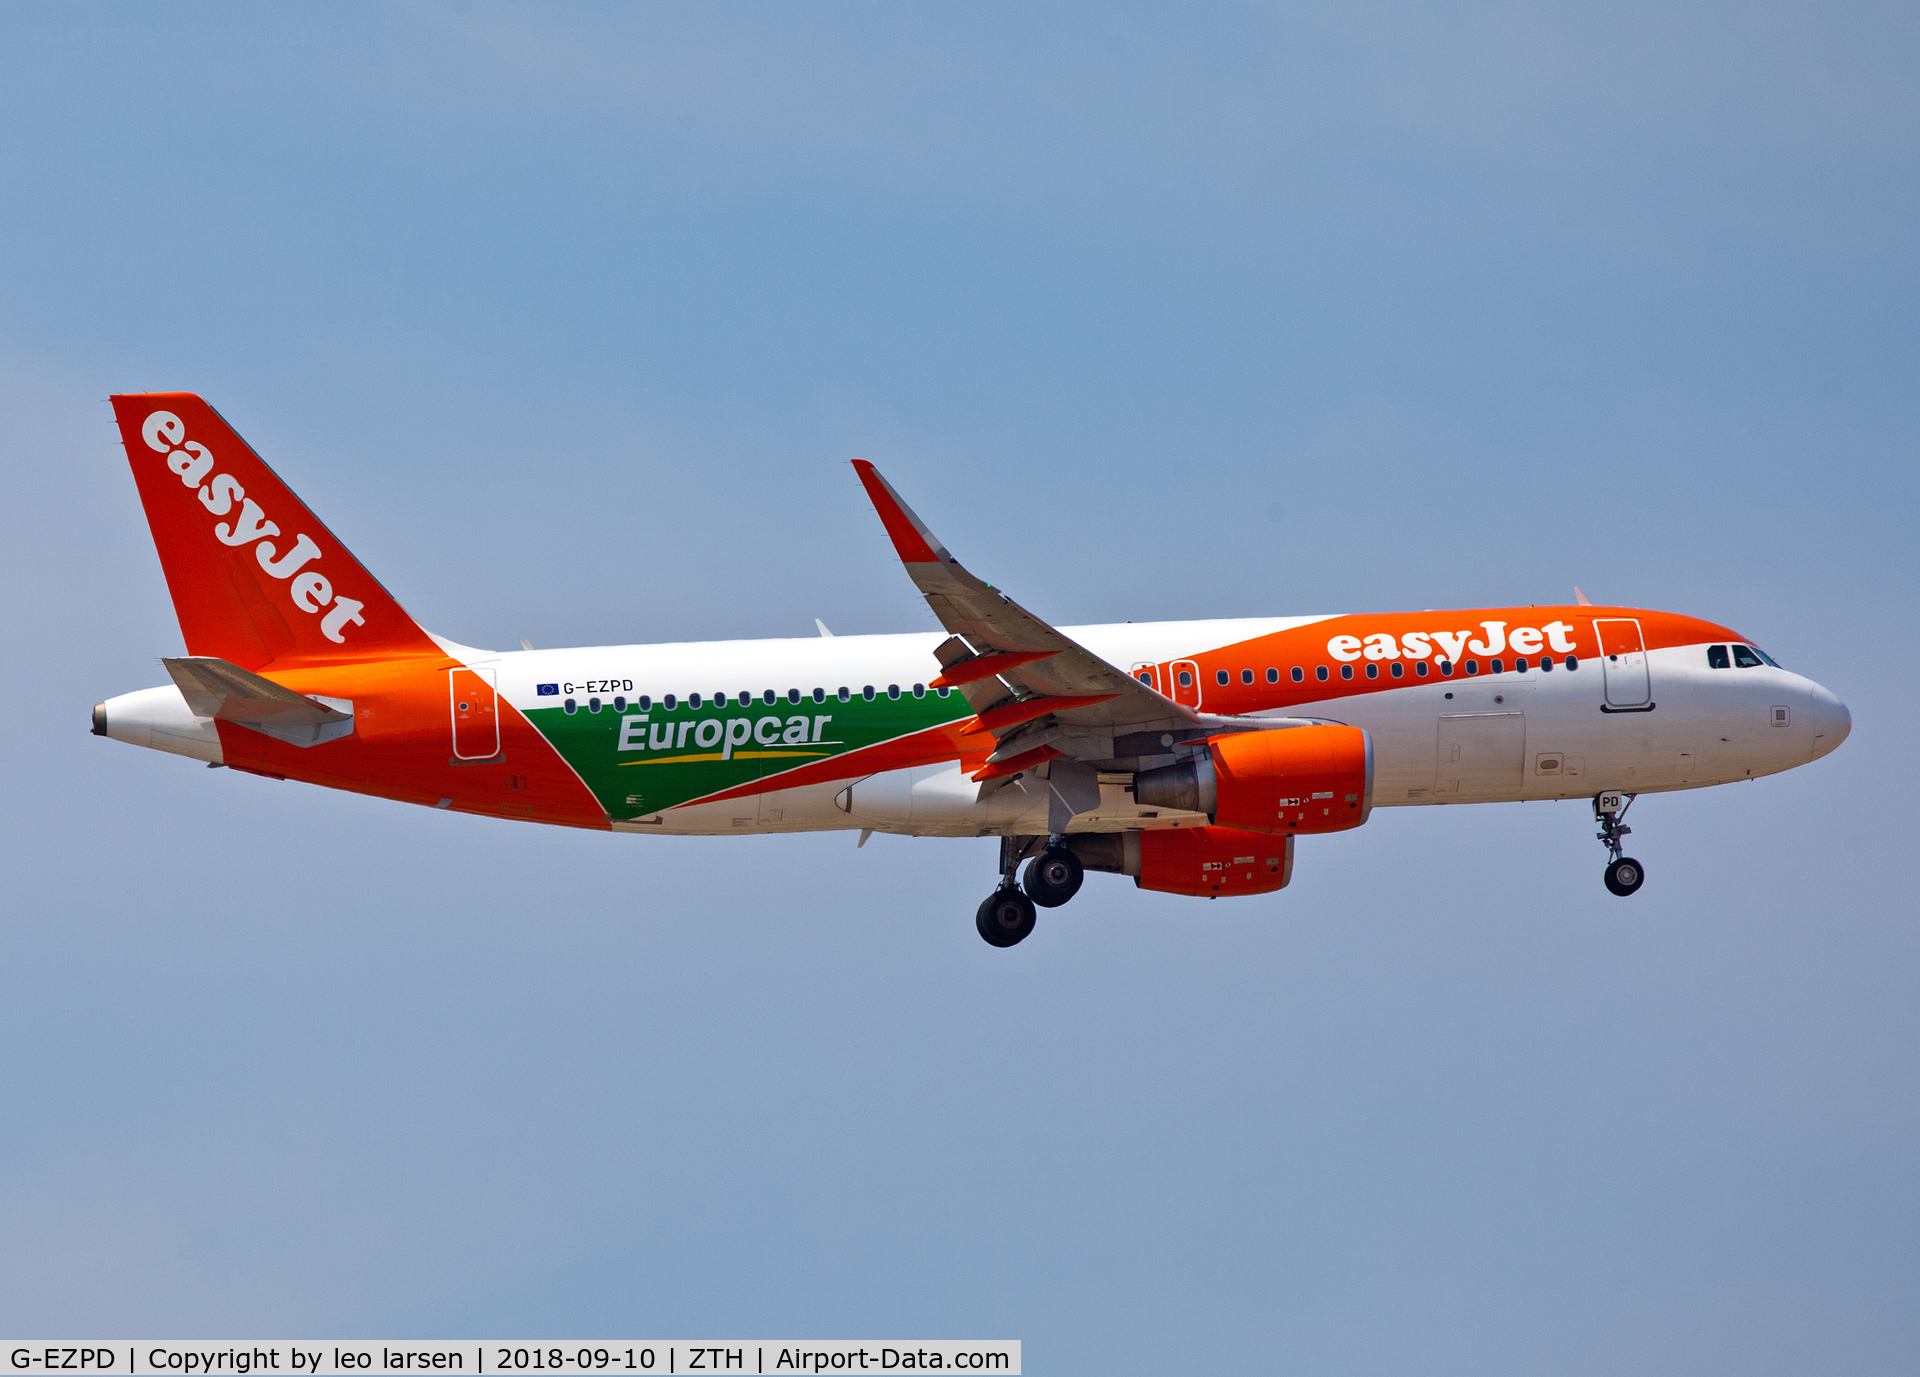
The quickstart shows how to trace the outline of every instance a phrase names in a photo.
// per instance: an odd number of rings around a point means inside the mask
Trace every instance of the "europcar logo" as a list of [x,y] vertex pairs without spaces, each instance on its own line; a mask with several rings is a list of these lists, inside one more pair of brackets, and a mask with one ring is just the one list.
[[141,436],[149,448],[165,456],[169,468],[213,516],[228,516],[239,501],[240,512],[231,522],[221,521],[212,528],[216,539],[234,548],[253,543],[258,564],[272,579],[290,581],[288,591],[293,605],[305,614],[318,615],[326,608],[320,631],[332,642],[345,644],[344,627],[364,624],[362,602],[336,595],[326,574],[306,567],[321,557],[322,550],[307,534],[298,534],[291,548],[281,555],[272,539],[282,532],[230,473],[214,473],[218,461],[202,443],[186,439],[186,424],[174,413],[158,410],[144,419]]

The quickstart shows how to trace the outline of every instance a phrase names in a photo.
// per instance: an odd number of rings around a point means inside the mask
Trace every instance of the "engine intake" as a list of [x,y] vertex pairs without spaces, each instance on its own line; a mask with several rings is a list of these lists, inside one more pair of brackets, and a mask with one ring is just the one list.
[[1137,805],[1202,813],[1218,826],[1269,834],[1323,833],[1351,829],[1365,823],[1371,808],[1373,753],[1371,737],[1364,729],[1342,725],[1319,725],[1225,734],[1205,740],[1205,752],[1186,762],[1138,774],[1133,793]]

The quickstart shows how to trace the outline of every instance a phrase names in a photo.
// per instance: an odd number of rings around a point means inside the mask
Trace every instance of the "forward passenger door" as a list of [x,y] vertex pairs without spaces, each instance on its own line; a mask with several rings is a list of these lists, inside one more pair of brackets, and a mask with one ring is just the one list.
[[1637,619],[1595,619],[1594,626],[1600,645],[1606,702],[1611,707],[1638,707],[1650,703],[1650,685],[1646,654],[1640,625]]

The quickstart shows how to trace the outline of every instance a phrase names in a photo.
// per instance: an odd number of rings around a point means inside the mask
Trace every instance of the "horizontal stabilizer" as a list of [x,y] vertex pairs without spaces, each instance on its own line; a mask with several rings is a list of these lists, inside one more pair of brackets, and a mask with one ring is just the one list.
[[231,722],[300,746],[310,746],[351,733],[353,720],[351,701],[305,696],[222,659],[211,657],[178,657],[162,661],[194,716]]

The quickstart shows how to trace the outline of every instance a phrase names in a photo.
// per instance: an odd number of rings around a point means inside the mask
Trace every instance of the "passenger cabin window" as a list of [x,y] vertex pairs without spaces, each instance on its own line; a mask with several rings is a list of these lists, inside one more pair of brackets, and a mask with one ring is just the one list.
[[864,700],[870,702],[874,700],[876,695],[876,691],[874,685],[867,685],[863,687],[862,694]]
[[826,693],[823,688],[817,687],[812,690],[811,695],[812,699],[816,704],[823,703],[826,697]]
[[1293,682],[1299,683],[1304,681],[1304,672],[1302,667],[1296,666],[1291,668],[1290,674]]
[[1735,644],[1731,647],[1735,668],[1760,667],[1764,662],[1747,645]]
[[702,695],[698,693],[693,693],[688,696],[688,704],[691,709],[698,710],[702,704]]
[[1341,665],[1341,675],[1344,680],[1351,680],[1353,677],[1353,667],[1350,663]]
[[851,692],[849,688],[845,686],[840,686],[837,691],[837,700],[843,703],[849,702],[851,698]]
[[887,694],[890,700],[898,700],[901,693],[899,684],[890,684],[887,689]]
[[568,698],[564,700],[563,707],[565,712],[570,715],[576,713],[578,704],[574,698]]
[[1193,686],[1194,679],[1190,671],[1183,670],[1178,673],[1178,682],[1180,686],[1189,688]]
[[676,709],[678,702],[677,696],[673,694],[667,694],[663,701],[663,706],[665,710],[672,711]]
[[1218,685],[1225,686],[1229,684],[1230,680],[1230,676],[1228,672],[1224,670],[1216,671],[1216,681]]
[[1390,670],[1392,677],[1396,678],[1403,677],[1404,673],[1404,667],[1402,663],[1398,661],[1394,661],[1391,665]]
[[1550,671],[1553,667],[1554,662],[1551,656],[1543,656],[1540,661],[1540,668],[1543,672]]
[[1328,680],[1329,676],[1329,670],[1326,665],[1316,666],[1316,676],[1319,681],[1324,682]]
[[602,705],[602,700],[597,697],[591,697],[588,702],[588,708],[591,713],[597,713],[601,711]]
[[1266,681],[1270,684],[1277,684],[1280,680],[1280,675],[1278,669],[1271,667],[1266,670]]
[[1490,662],[1491,673],[1499,674],[1504,672],[1504,661],[1500,658],[1493,658]]
[[652,701],[649,695],[642,694],[638,701],[638,706],[642,712],[650,711]]
[[1142,683],[1152,684],[1152,675],[1151,671],[1141,671],[1135,677]]
[[1479,665],[1476,659],[1471,658],[1463,663],[1467,674],[1472,675],[1479,673]]
[[1454,669],[1452,662],[1448,660],[1441,660],[1439,664],[1440,671],[1443,676],[1452,676]]
[[1429,671],[1429,667],[1426,661],[1422,660],[1416,663],[1416,677],[1426,677]]
[[768,689],[763,692],[763,703],[767,705],[772,705],[776,703],[777,699],[776,690]]
[[924,698],[927,689],[923,683],[916,683],[912,685],[913,696],[917,699]]
[[1378,676],[1378,663],[1369,662],[1366,666],[1366,676],[1370,679],[1376,679]]
[[712,702],[714,707],[719,708],[723,708],[727,705],[728,699],[726,692],[718,692],[713,695]]
[[616,696],[613,705],[615,712],[622,713],[626,712],[627,700],[622,696]]
[[1528,668],[1528,661],[1526,657],[1517,657],[1515,661],[1515,672],[1525,672]]
[[1728,647],[1722,643],[1707,647],[1707,662],[1710,669],[1725,669],[1730,667]]

